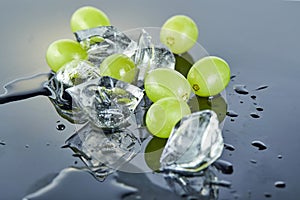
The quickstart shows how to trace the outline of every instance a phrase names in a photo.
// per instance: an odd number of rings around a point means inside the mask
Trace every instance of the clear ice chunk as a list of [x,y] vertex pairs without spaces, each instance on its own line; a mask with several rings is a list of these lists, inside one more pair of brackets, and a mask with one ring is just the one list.
[[90,118],[92,123],[101,128],[119,128],[126,123],[130,116],[138,105],[142,99],[144,94],[142,89],[128,83],[117,80],[107,76],[105,76],[81,84],[67,89],[67,91],[72,97],[73,101],[75,101],[75,105],[78,105]]
[[80,123],[85,122],[82,110],[77,107],[76,104],[72,103],[72,99],[68,93],[66,93],[66,89],[77,85],[90,80],[100,77],[99,72],[99,68],[95,67],[92,63],[82,60],[75,60],[66,64],[61,68],[57,72],[45,85],[51,93],[49,97],[51,101],[54,105],[59,114],[70,121]]
[[219,123],[215,112],[211,110],[205,110],[203,111],[196,112],[183,118],[176,126],[173,130],[168,140],[160,159],[161,166],[163,170],[168,170],[180,172],[185,173],[192,173],[197,172],[207,167],[220,157],[223,150],[224,145],[221,131],[219,127]]
[[139,152],[141,148],[141,144],[140,142],[129,129],[116,130],[113,132],[104,130],[100,128],[95,126],[91,123],[87,123],[75,133],[65,142],[66,146],[70,148],[74,151],[75,155],[81,158],[81,159],[96,177],[103,177],[113,172],[119,168],[124,164],[128,162]]
[[169,173],[164,176],[165,179],[170,188],[177,194],[181,196],[188,197],[185,199],[205,199],[214,200],[218,199],[219,189],[218,184],[219,182],[217,176],[216,176],[213,168],[207,168],[207,169],[198,174],[194,174],[193,176],[185,176],[180,174],[174,173]]
[[88,29],[75,32],[75,36],[78,42],[80,42],[82,46],[88,50],[89,60],[98,66],[104,59],[110,55],[117,53],[122,53],[130,57],[134,54],[137,47],[137,43],[126,36],[123,32],[119,31],[116,27],[112,26],[101,26],[94,28]]
[[166,47],[165,47],[161,44],[156,44],[152,43],[152,37],[143,29],[142,28],[140,36],[138,40],[138,46],[136,52],[132,57],[139,70],[138,80],[143,81],[147,73],[152,70],[158,68],[163,68],[161,67],[174,69],[175,67],[175,58],[172,52]]

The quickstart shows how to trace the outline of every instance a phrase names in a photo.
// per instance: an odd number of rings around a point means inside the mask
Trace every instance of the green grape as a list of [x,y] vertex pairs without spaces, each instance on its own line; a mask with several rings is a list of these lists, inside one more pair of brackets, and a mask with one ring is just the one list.
[[103,76],[109,76],[116,79],[126,82],[131,83],[135,80],[137,70],[135,65],[132,59],[131,59],[127,56],[123,54],[113,54],[104,59],[103,61],[100,65],[100,75]]
[[85,6],[78,9],[74,12],[71,18],[70,23],[72,31],[75,32],[82,30],[93,28],[100,26],[108,26],[110,25],[110,21],[106,14],[102,11],[94,7],[89,6]]
[[54,42],[50,44],[47,50],[46,55],[46,60],[50,68],[55,72],[57,72],[62,66],[71,61],[76,60],[85,60],[89,57],[87,53],[81,46],[78,42],[68,39],[62,39]]
[[162,99],[161,99],[152,104],[146,114],[146,125],[150,133],[157,137],[162,138],[168,138],[173,128],[176,124],[176,123],[180,121],[182,117],[187,115],[191,113],[190,109],[187,103],[174,97],[167,97]]
[[145,91],[148,97],[151,101],[155,102],[160,99],[167,97],[176,97],[186,102],[189,98],[191,93],[191,86],[190,86],[188,81],[187,80],[183,75],[176,71],[168,68],[158,68],[156,69],[151,71],[147,74],[145,79],[144,82]]
[[153,137],[148,143],[145,149],[144,158],[146,163],[148,167],[154,171],[158,171],[160,168],[160,158],[163,151],[164,147],[167,142],[167,139],[160,138],[156,137]]
[[172,52],[176,54],[180,54],[186,52],[195,45],[196,42],[198,38],[198,29],[196,24],[190,17],[183,15],[175,15],[167,20],[163,25],[160,34],[160,39],[162,43],[168,47]]
[[228,84],[230,80],[230,69],[228,64],[222,59],[218,57],[212,56],[208,56],[201,59],[194,64],[188,73],[187,78],[189,82],[192,87],[195,94],[204,97],[213,96],[218,94],[225,89]]

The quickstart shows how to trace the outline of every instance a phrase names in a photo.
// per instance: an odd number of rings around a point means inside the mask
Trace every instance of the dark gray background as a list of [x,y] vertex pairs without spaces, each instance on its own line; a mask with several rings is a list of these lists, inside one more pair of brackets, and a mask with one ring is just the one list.
[[[166,19],[175,14],[185,14],[194,19],[199,28],[199,41],[211,55],[220,56],[227,60],[231,67],[232,73],[238,76],[230,84],[226,90],[229,109],[239,112],[238,118],[233,122],[226,118],[224,129],[225,142],[235,145],[236,150],[232,152],[224,151],[222,158],[233,163],[234,171],[232,175],[220,175],[221,178],[232,182],[232,189],[220,188],[220,199],[264,199],[264,193],[270,193],[273,199],[297,199],[300,195],[299,187],[300,149],[299,107],[300,41],[300,1],[249,1],[227,0],[220,1],[200,0],[184,1],[180,0],[164,1],[159,0],[143,1],[139,0],[75,1],[0,0],[0,7],[0,86],[12,80],[49,70],[45,61],[45,54],[47,47],[52,41],[63,38],[73,38],[69,25],[70,16],[78,8],[84,5],[92,5],[101,9],[109,16],[112,24],[123,30],[139,27],[160,27]],[[36,97],[31,99],[0,106],[0,139],[7,145],[0,145],[0,199],[19,199],[39,188],[39,184],[49,181],[63,169],[74,165],[75,159],[71,151],[60,148],[76,128],[60,117],[46,97]],[[84,181],[79,178],[74,178],[73,183],[63,185],[63,190],[56,190],[56,199],[69,199],[72,192],[80,193],[88,199],[105,199],[110,197],[104,195],[102,191],[113,191],[113,186],[103,183],[95,183],[93,177],[86,175]],[[258,102],[264,109],[259,119],[253,119],[248,115],[255,109],[249,96],[239,96],[232,91],[233,84],[245,84],[252,94],[257,95]],[[160,190],[150,182],[142,180],[139,186],[142,199],[162,199]],[[269,147],[264,151],[259,151],[250,144],[254,140],[262,140]],[[68,127],[63,131],[56,130],[57,120],[63,122]],[[286,183],[286,188],[276,188],[273,183],[280,180]],[[261,85],[269,85],[266,90],[254,92],[253,90]],[[250,163],[253,158],[258,163]],[[282,159],[278,159],[277,155],[282,155]],[[132,175],[132,179],[140,177]],[[239,100],[245,101],[242,105]],[[173,194],[165,191],[164,194]]]

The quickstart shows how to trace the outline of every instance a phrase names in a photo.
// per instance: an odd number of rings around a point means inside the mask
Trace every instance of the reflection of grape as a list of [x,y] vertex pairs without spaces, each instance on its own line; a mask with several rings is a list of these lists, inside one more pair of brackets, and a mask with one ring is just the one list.
[[100,74],[103,76],[109,76],[116,79],[126,82],[130,83],[134,81],[135,80],[136,70],[137,72],[134,62],[127,56],[123,54],[113,54],[104,59],[100,66]]
[[154,171],[155,171],[159,170],[160,166],[160,158],[165,145],[167,141],[167,139],[153,137],[148,143],[145,149],[144,159],[149,168],[150,168]]
[[160,34],[160,39],[162,43],[169,47],[172,52],[176,54],[180,54],[186,52],[195,45],[196,42],[198,38],[198,30],[197,26],[193,20],[189,17],[182,15],[175,15],[167,20],[163,25]]
[[189,82],[192,87],[194,92],[196,95],[205,97],[212,96],[219,94],[228,84],[230,80],[230,69],[228,64],[222,59],[218,57],[212,56],[208,56],[201,59],[194,64],[188,73],[187,78]]
[[192,66],[192,64],[186,59],[181,55],[175,55],[175,59],[176,61],[175,66],[175,70],[179,72],[185,77],[187,77],[187,75],[189,71]]
[[176,97],[182,100],[186,101],[189,99],[191,92],[191,88],[188,81],[187,80],[183,75],[176,71],[168,68],[160,68],[153,70],[147,74],[147,75],[144,82],[145,91],[147,95],[151,101],[155,102],[160,99],[167,97]]
[[74,60],[78,60],[82,59],[83,60],[87,59],[88,55],[87,53],[81,46],[78,42],[68,39],[62,39],[54,42],[50,44],[47,50],[46,55],[46,59],[48,64],[53,71],[56,72],[64,65],[69,62]]
[[162,138],[168,138],[173,128],[176,124],[182,117],[191,113],[190,109],[186,102],[185,102],[174,97],[167,97],[169,98],[164,98],[157,101],[153,104],[150,107],[146,114],[146,124],[149,131],[155,136]]
[[105,13],[98,9],[90,6],[84,6],[86,7],[82,7],[75,11],[72,16],[70,22],[72,31],[74,32],[91,28],[94,28],[100,26],[109,26],[110,24],[110,22],[108,18]]
[[217,95],[212,98],[195,96],[189,100],[189,104],[192,112],[195,112],[208,109],[211,110],[213,110],[217,115],[219,122],[222,122],[226,116],[227,110],[227,104],[223,97],[221,95]]

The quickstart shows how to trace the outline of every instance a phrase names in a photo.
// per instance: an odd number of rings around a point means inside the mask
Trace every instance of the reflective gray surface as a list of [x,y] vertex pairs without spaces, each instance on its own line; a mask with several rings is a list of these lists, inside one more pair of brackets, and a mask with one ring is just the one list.
[[[300,196],[298,171],[300,164],[298,153],[300,149],[300,129],[298,123],[300,117],[299,100],[299,84],[300,64],[299,60],[300,44],[299,36],[300,2],[294,1],[252,1],[242,2],[235,0],[216,1],[202,0],[180,1],[182,0],[164,1],[154,0],[142,2],[138,0],[123,1],[119,0],[103,1],[42,1],[32,0],[16,1],[1,0],[0,5],[0,45],[0,62],[1,66],[0,81],[1,85],[20,77],[29,76],[36,73],[49,71],[45,59],[46,48],[52,41],[63,38],[73,38],[69,25],[70,16],[78,8],[84,5],[93,5],[106,12],[112,23],[121,30],[126,30],[139,27],[160,27],[167,18],[175,14],[186,14],[195,20],[199,28],[199,43],[203,45],[210,54],[222,57],[230,64],[232,72],[236,76],[227,88],[228,108],[239,114],[232,122],[230,117],[226,117],[223,130],[224,142],[235,146],[235,151],[224,150],[222,158],[233,163],[234,173],[229,175],[218,174],[218,178],[233,182],[231,188],[220,188],[219,199],[263,199],[271,195],[271,199],[295,199]],[[70,150],[60,148],[64,142],[74,131],[75,127],[59,116],[50,101],[45,97],[36,97],[31,99],[0,106],[1,125],[0,140],[6,144],[0,146],[0,199],[21,199],[52,180],[53,176],[69,166],[81,166],[82,162],[73,156]],[[163,199],[162,195],[175,199],[174,194],[157,180],[155,175],[147,174],[132,174],[120,173],[120,178],[125,184],[138,188],[141,199]],[[68,176],[67,182],[63,182],[63,190],[56,188],[48,198],[65,199],[74,191],[82,190],[87,199],[101,198],[106,199],[111,198],[108,188],[106,194],[96,192],[95,179],[88,173],[84,174],[79,176]],[[233,84],[244,84],[251,94],[239,95],[233,91]],[[256,140],[264,142],[268,148],[261,151],[250,144]],[[276,181],[285,181],[286,188],[279,188],[274,185]],[[56,129],[58,119],[67,129],[60,131]],[[260,85],[268,85],[268,89],[255,91]],[[256,112],[261,118],[253,118],[249,115]],[[104,181],[98,187],[111,187]],[[257,106],[263,107],[263,111],[255,111]],[[85,176],[84,183],[77,177]],[[93,191],[88,193],[89,183]],[[250,95],[256,95],[256,99],[251,98]]]

